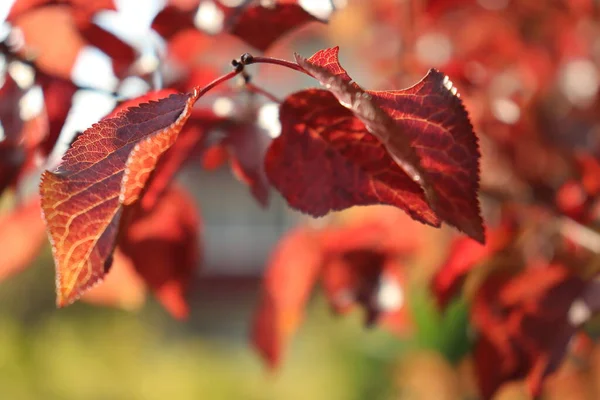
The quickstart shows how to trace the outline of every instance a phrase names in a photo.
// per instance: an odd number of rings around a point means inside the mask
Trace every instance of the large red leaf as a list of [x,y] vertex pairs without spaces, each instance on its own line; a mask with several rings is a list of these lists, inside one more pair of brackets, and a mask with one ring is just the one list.
[[303,9],[295,0],[288,0],[284,1],[278,0],[275,4],[266,6],[260,5],[256,5],[250,6],[243,10],[240,16],[235,19],[230,29],[231,33],[237,36],[252,46],[262,51],[266,51],[276,40],[289,31],[310,22],[315,21],[323,22]]
[[46,241],[45,227],[41,218],[40,199],[36,196],[8,213],[0,216],[0,281],[26,268],[38,255],[43,245]]
[[356,205],[387,204],[401,208],[415,219],[434,226],[439,226],[439,219],[428,205],[418,184],[409,178],[386,151],[384,145],[366,130],[363,123],[352,115],[351,111],[341,106],[332,94],[327,91],[312,89],[293,94],[287,98],[280,108],[280,117],[283,133],[273,141],[266,155],[265,166],[269,180],[282,194],[291,206],[313,216],[322,216],[330,211],[340,210]]
[[57,305],[63,306],[73,302],[88,288],[100,281],[110,266],[110,256],[114,247],[124,205],[130,205],[138,200],[159,158],[175,141],[180,131],[190,115],[192,106],[199,96],[199,90],[189,94],[178,94],[125,111],[114,118],[106,119],[86,130],[67,152],[57,172],[44,172],[40,189],[42,196],[42,207],[50,235],[57,272]]
[[[404,90],[376,91],[366,92],[352,82],[337,60],[337,48],[322,50],[307,60],[297,55],[296,59],[299,65],[322,83],[353,116],[363,124],[362,131],[370,134],[386,148],[388,154],[402,170],[407,177],[417,184],[424,192],[420,195],[440,219],[449,223],[480,242],[484,241],[483,224],[477,194],[479,186],[479,151],[476,138],[463,105],[447,77],[432,69],[426,77],[414,86]],[[321,124],[328,127],[338,121],[335,117],[327,121],[322,119]],[[340,116],[339,112],[329,109],[328,113]],[[360,130],[355,122],[353,131]]]
[[199,231],[200,223],[196,205],[191,197],[182,189],[170,186],[152,210],[148,211],[140,209],[127,227],[125,233],[119,243],[119,247],[132,261],[139,274],[154,293],[162,305],[176,318],[185,318],[189,312],[186,296],[197,270],[200,259],[199,246]]
[[320,272],[323,261],[323,256],[316,237],[314,233],[304,228],[299,228],[286,236],[278,245],[271,257],[264,278],[263,289],[254,320],[252,331],[252,342],[254,346],[271,368],[277,367],[282,358],[282,352],[301,321],[307,301]]

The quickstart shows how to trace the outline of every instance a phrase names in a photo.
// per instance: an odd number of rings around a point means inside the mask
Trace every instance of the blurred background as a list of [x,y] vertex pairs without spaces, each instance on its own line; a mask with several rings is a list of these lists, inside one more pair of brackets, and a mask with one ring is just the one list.
[[[182,169],[176,179],[192,194],[201,214],[202,234],[197,246],[202,252],[189,299],[191,313],[185,322],[172,318],[155,299],[133,289],[113,308],[80,302],[58,311],[55,307],[53,259],[47,242],[24,271],[4,273],[0,288],[0,398],[5,399],[342,399],[480,399],[471,352],[475,336],[469,321],[468,296],[456,299],[443,311],[437,306],[429,285],[458,234],[450,229],[435,230],[404,219],[394,229],[419,238],[421,244],[403,263],[404,278],[397,307],[410,316],[398,334],[379,326],[365,328],[363,311],[357,310],[341,318],[333,314],[325,296],[318,289],[310,300],[305,319],[276,371],[269,370],[249,344],[250,329],[268,256],[287,231],[300,224],[317,229],[373,215],[398,217],[386,207],[361,208],[315,220],[290,210],[283,199],[272,189],[269,208],[262,209],[225,164],[211,171],[195,160]],[[292,60],[294,51],[306,57],[323,48],[340,45],[340,62],[362,87],[377,89],[404,88],[416,82],[434,67],[449,75],[465,104],[481,142],[484,219],[493,227],[501,221],[506,201],[547,204],[570,217],[566,235],[574,242],[598,254],[597,207],[586,221],[573,216],[583,203],[581,191],[566,184],[585,175],[570,154],[584,152],[596,158],[600,155],[598,100],[600,49],[599,3],[594,0],[551,0],[540,2],[521,0],[304,0],[298,4],[329,24],[311,22],[287,34],[267,49],[268,56]],[[110,56],[93,45],[82,45],[68,68],[36,64],[44,72],[61,70],[58,74],[78,86],[54,149],[0,198],[0,212],[8,214],[15,204],[37,191],[40,171],[55,167],[76,134],[108,114],[120,100],[135,97],[159,86],[190,90],[193,70],[230,71],[230,61],[247,52],[259,54],[237,37],[220,33],[227,15],[221,6],[236,9],[244,1],[171,1],[169,6],[192,13],[196,31],[215,36],[196,41],[165,39],[150,28],[154,19],[168,4],[160,0],[115,0],[116,10],[95,12],[92,21],[136,49],[134,74],[117,74]],[[547,387],[543,398],[599,398],[600,352],[592,345],[584,366],[575,355]],[[1,56],[0,70],[26,91],[21,100],[21,119],[33,120],[48,103],[29,63]],[[269,65],[249,66],[253,82],[279,98],[317,84],[307,77]],[[273,138],[280,132],[276,104],[262,99],[254,104],[257,124]],[[243,107],[218,90],[198,103],[221,116],[235,115]],[[20,18],[3,23],[0,41],[28,41],[27,30],[32,25]],[[527,399],[525,385],[519,380],[500,389],[494,399]],[[522,252],[529,254],[557,253],[541,233]],[[8,19],[15,0],[1,1],[0,21]],[[537,220],[522,225],[521,230],[545,228]],[[14,251],[0,242],[0,253]]]

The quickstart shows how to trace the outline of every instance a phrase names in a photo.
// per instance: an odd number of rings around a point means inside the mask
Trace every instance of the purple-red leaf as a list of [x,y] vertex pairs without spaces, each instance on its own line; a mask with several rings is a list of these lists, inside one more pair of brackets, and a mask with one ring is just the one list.
[[329,91],[313,89],[290,95],[280,107],[280,118],[282,125],[282,134],[273,141],[267,153],[265,163],[267,175],[272,184],[279,190],[292,207],[314,216],[322,216],[330,211],[340,210],[356,205],[387,204],[401,208],[414,218],[434,226],[439,226],[439,220],[425,201],[420,186],[409,178],[387,153],[382,143],[366,131],[361,121],[354,117],[351,111],[341,106]]
[[[353,129],[347,134],[356,136],[360,131],[364,137],[370,136],[378,143],[383,145],[388,155],[401,169],[404,175],[418,185],[423,201],[438,218],[458,228],[480,242],[484,241],[483,224],[477,194],[479,186],[479,151],[476,138],[464,107],[450,81],[440,72],[432,70],[417,84],[407,89],[386,91],[365,91],[352,82],[337,60],[337,47],[318,52],[308,60],[295,56],[299,65],[318,80],[336,97],[339,104],[350,111],[355,121],[351,124],[345,122],[344,129]],[[341,112],[329,101],[326,108],[322,105],[312,111],[311,116],[320,115],[319,128],[314,134],[321,137],[329,130],[339,127]],[[313,90],[314,99],[305,97],[303,102],[323,101],[323,96]],[[416,192],[414,187],[396,186],[395,188]],[[346,135],[341,129],[334,137],[338,140]],[[403,208],[413,215],[410,205]],[[331,153],[325,158],[335,158]],[[348,146],[347,152],[354,151]],[[420,209],[422,204],[414,204]],[[423,218],[415,218],[427,223]]]
[[200,95],[196,89],[192,94],[177,94],[156,102],[151,102],[125,111],[114,118],[106,119],[86,130],[67,152],[57,171],[53,173],[47,171],[43,174],[40,190],[42,197],[42,207],[51,240],[57,275],[57,304],[62,307],[76,300],[84,291],[100,281],[110,266],[111,259],[124,206],[136,202],[142,193],[159,157],[173,144],[191,112],[191,107]]

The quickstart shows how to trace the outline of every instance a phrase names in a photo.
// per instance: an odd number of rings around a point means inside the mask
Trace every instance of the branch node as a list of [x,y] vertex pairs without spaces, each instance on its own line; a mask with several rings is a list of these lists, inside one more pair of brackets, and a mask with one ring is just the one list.
[[251,64],[253,62],[254,58],[250,53],[244,53],[241,57],[240,59],[242,64],[245,65]]
[[244,70],[244,64],[235,59],[231,61],[231,64],[235,71],[235,72],[240,73]]

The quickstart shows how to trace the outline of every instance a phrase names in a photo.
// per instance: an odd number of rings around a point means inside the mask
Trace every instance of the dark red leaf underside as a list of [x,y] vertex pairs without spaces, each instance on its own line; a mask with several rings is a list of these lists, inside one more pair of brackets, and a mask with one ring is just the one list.
[[328,91],[313,89],[296,93],[288,97],[279,110],[283,133],[272,142],[265,159],[266,172],[270,181],[282,194],[291,206],[313,216],[322,216],[331,211],[344,209],[356,205],[387,204],[396,206],[404,210],[417,220],[435,226],[439,226],[439,221],[424,199],[421,188],[403,172],[386,151],[382,143],[367,131],[363,123],[352,115],[351,111],[341,106],[334,96]]
[[114,247],[121,217],[123,205],[129,205],[138,200],[159,158],[173,143],[190,113],[191,107],[199,95],[197,91],[192,94],[178,94],[159,101],[145,104],[125,111],[114,118],[104,120],[85,131],[67,152],[58,170],[54,173],[44,172],[41,187],[43,213],[49,230],[57,272],[57,303],[61,306],[69,304],[78,298],[82,292],[101,280],[110,265],[110,257]]
[[418,83],[409,89],[385,91],[364,91],[352,82],[337,60],[337,48],[320,51],[307,60],[296,55],[298,64],[322,83],[338,100],[340,104],[352,111],[355,117],[364,123],[366,130],[381,142],[389,154],[410,179],[418,183],[423,190],[428,203],[440,219],[446,221],[480,242],[484,241],[483,223],[477,196],[479,185],[479,161],[480,155],[476,138],[463,105],[447,77],[433,69]]
[[294,2],[279,2],[274,5],[269,7],[258,5],[248,7],[243,12],[233,23],[230,29],[231,33],[237,36],[247,43],[259,50],[265,51],[278,39],[284,34],[309,22],[316,21],[321,21],[306,11],[299,5]]

